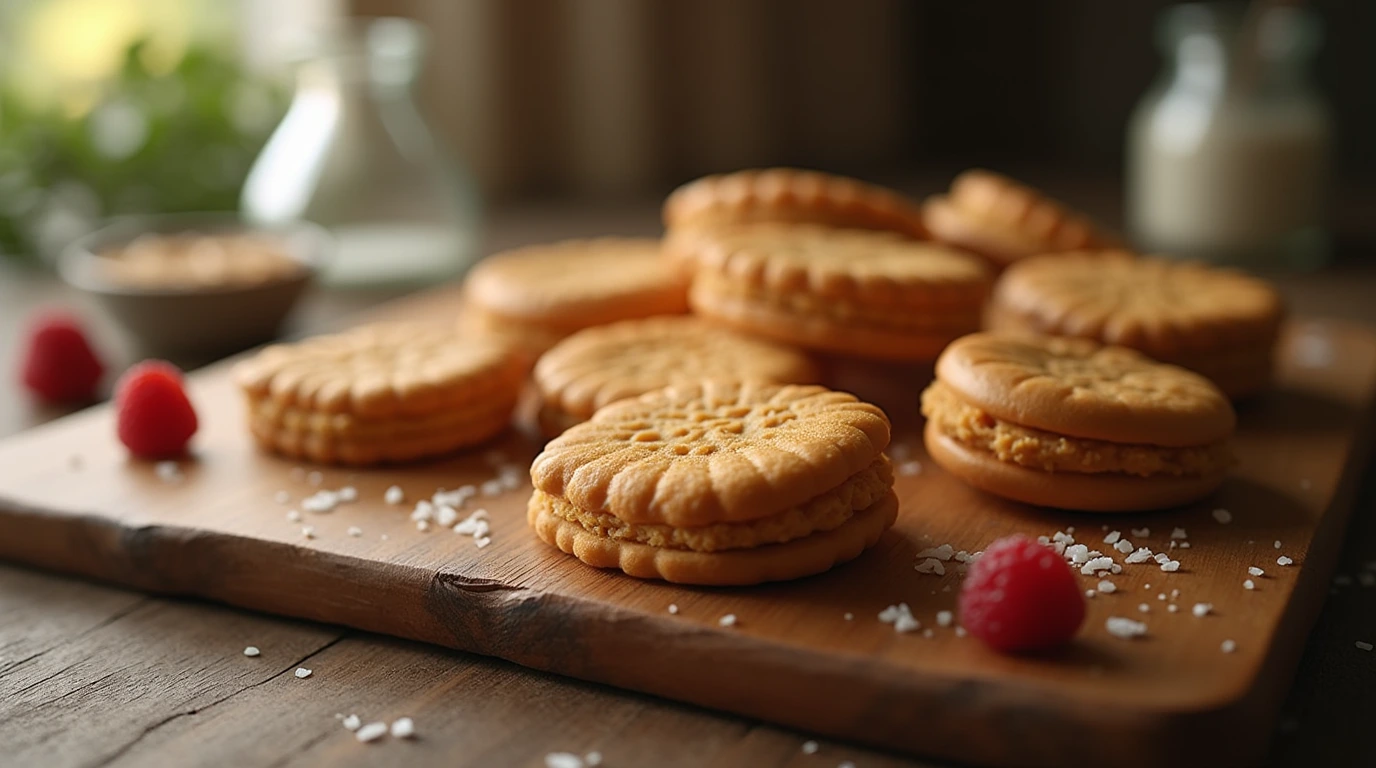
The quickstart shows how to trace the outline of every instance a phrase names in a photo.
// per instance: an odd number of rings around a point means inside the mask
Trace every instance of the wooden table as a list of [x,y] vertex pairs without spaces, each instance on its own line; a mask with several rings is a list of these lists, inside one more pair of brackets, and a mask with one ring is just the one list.
[[[550,751],[601,752],[608,766],[659,765],[828,766],[851,760],[858,766],[932,765],[826,741],[813,756],[802,753],[805,734],[527,670],[506,663],[348,630],[262,616],[191,600],[156,598],[63,577],[0,565],[0,764],[58,766],[169,764],[539,766]],[[1376,765],[1376,741],[1359,735],[1376,713],[1376,653],[1356,649],[1356,640],[1376,641],[1376,588],[1364,588],[1357,576],[1376,556],[1376,482],[1365,483],[1339,569],[1352,583],[1334,587],[1309,643],[1271,750],[1271,765]],[[15,386],[13,373],[23,318],[41,303],[72,303],[76,298],[51,277],[0,270],[0,436],[62,414],[30,405]],[[646,205],[612,212],[557,207],[500,212],[488,235],[490,249],[557,237],[612,232],[643,234],[657,231],[653,207]],[[1376,260],[1323,274],[1288,278],[1281,283],[1297,313],[1376,322]],[[361,745],[336,721],[335,715],[356,713],[366,721],[414,717],[420,738]],[[297,317],[297,328],[314,328],[387,296],[370,294],[312,296]],[[234,664],[247,644],[287,652],[292,663],[269,666]],[[313,669],[314,685],[300,686],[291,673],[300,665]],[[120,350],[113,337],[101,331],[102,340]]]

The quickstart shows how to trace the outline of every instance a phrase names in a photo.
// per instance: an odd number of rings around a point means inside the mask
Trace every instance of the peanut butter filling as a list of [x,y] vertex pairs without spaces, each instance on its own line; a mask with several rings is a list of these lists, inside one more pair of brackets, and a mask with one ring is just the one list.
[[742,523],[722,523],[690,528],[681,528],[660,524],[629,524],[610,514],[581,510],[560,497],[536,490],[530,502],[531,507],[538,506],[553,515],[575,523],[598,536],[668,549],[687,550],[707,553],[782,543],[839,527],[860,511],[880,501],[890,492],[893,482],[892,467],[887,457],[882,456],[869,466],[836,488],[803,504],[770,516]]
[[930,386],[922,395],[922,412],[946,436],[968,449],[991,455],[999,461],[1046,472],[1119,473],[1145,477],[1162,475],[1177,476],[1199,476],[1217,473],[1227,468],[1232,462],[1231,453],[1223,441],[1197,447],[1172,448],[1135,444],[1122,444],[1064,436],[1003,421],[962,400],[944,384],[937,382]]

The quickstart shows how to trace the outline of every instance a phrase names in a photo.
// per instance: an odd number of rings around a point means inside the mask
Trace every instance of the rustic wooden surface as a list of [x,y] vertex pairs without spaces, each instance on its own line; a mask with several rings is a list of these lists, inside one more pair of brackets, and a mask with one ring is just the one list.
[[[327,514],[302,513],[317,535],[307,539],[273,496],[285,490],[295,502],[316,490],[295,463],[257,453],[245,431],[242,401],[224,364],[187,379],[203,421],[193,460],[181,463],[186,479],[167,483],[112,441],[113,413],[104,405],[0,442],[0,558],[165,593],[195,595],[263,611],[375,631],[505,658],[522,664],[898,750],[996,764],[1061,765],[1082,753],[1130,747],[1117,764],[1213,764],[1228,757],[1258,758],[1236,742],[1270,723],[1332,570],[1360,468],[1376,381],[1376,334],[1344,325],[1307,323],[1295,326],[1282,346],[1277,388],[1243,408],[1236,446],[1240,464],[1216,498],[1181,511],[1110,517],[1054,513],[996,501],[948,477],[925,458],[913,414],[904,414],[894,450],[921,461],[922,473],[897,479],[901,519],[873,551],[850,565],[813,579],[746,590],[681,588],[590,569],[540,542],[525,529],[527,484],[468,504],[491,511],[494,543],[484,549],[441,528],[417,532],[404,507],[383,504],[383,490],[398,483],[411,499],[495,477],[498,463],[526,469],[539,444],[515,431],[492,445],[504,460],[476,451],[437,463],[367,470],[322,469],[321,488],[357,487],[360,500]],[[1049,659],[1008,659],[940,627],[932,637],[898,634],[873,618],[884,606],[904,601],[931,628],[937,611],[953,609],[959,579],[915,573],[914,552],[944,542],[972,552],[1007,533],[1047,534],[1075,525],[1080,541],[1102,547],[1101,521],[1162,552],[1173,527],[1189,529],[1191,550],[1173,550],[1183,569],[1167,575],[1154,564],[1129,566],[1113,580],[1120,592],[1092,599],[1085,629],[1072,652]],[[458,293],[453,287],[387,306],[381,317],[453,319]],[[1109,615],[1145,620],[1151,639],[1128,643],[1103,629]],[[247,672],[264,664],[232,655],[209,660]],[[1254,591],[1241,586],[1252,564],[1266,568]],[[1176,589],[1182,611],[1172,614],[1157,596]],[[1214,604],[1214,615],[1198,620],[1188,610],[1196,601]],[[1215,506],[1233,510],[1235,520],[1225,527],[1209,516]],[[733,629],[716,625],[726,613],[741,618]],[[1292,568],[1274,565],[1279,553],[1295,558]],[[1238,642],[1235,654],[1218,650],[1226,638]],[[988,739],[994,728],[1013,738]]]
[[[600,749],[612,765],[834,765],[845,759],[866,765],[929,765],[822,740],[821,752],[809,758],[798,751],[806,735],[523,669],[497,661],[362,633],[261,616],[191,600],[145,597],[105,586],[16,568],[0,567],[0,741],[13,765],[222,764],[227,754],[243,765],[379,764],[537,765],[547,751]],[[1341,560],[1340,571],[1349,581],[1334,588],[1309,642],[1266,763],[1273,765],[1366,765],[1376,761],[1376,743],[1356,736],[1376,710],[1376,662],[1352,643],[1375,636],[1372,591],[1352,580],[1376,554],[1376,489],[1367,483]],[[1376,289],[1376,272],[1359,265],[1334,274],[1290,278],[1282,286],[1299,311],[1376,321],[1369,298]],[[653,231],[648,205],[644,216],[612,217],[565,211],[524,213],[504,237],[511,242],[602,231]],[[11,367],[20,318],[41,300],[73,300],[46,279],[0,271],[0,364]],[[412,743],[362,747],[340,730],[331,715],[342,710],[380,718],[414,715],[424,737]],[[0,377],[0,434],[51,416],[15,396],[11,377]],[[306,307],[307,327],[365,301],[319,297]],[[264,647],[266,664],[243,675],[237,652],[250,641]],[[329,691],[305,687],[288,673],[305,658]]]

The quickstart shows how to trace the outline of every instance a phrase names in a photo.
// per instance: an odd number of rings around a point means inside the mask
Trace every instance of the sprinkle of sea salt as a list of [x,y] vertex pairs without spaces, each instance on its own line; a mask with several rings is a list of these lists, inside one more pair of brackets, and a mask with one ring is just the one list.
[[247,657],[256,657],[260,656],[260,649],[254,646],[246,646],[243,651],[243,655]]
[[346,531],[347,535],[353,537],[361,537],[363,532],[362,529],[357,526],[350,526]]
[[1232,520],[1232,515],[1227,509],[1219,508],[1213,510],[1211,514],[1216,521],[1220,524],[1229,524]]
[[344,728],[350,731],[357,731],[362,726],[361,719],[355,714],[351,714],[343,718],[341,722]]
[[1122,535],[1120,531],[1114,530],[1106,535],[1103,540],[1104,543],[1112,545],[1116,544],[1120,540]]
[[459,514],[452,506],[439,506],[435,516],[435,520],[441,527],[453,527],[459,518]]
[[1141,603],[1138,607],[1139,612],[1146,613],[1150,612],[1150,608],[1149,604],[1145,603]]
[[1255,585],[1254,580],[1248,579],[1243,582],[1244,588],[1248,590],[1255,590]]
[[1118,541],[1114,546],[1115,550],[1123,554],[1127,554],[1134,551],[1133,544],[1129,541],[1124,539]]
[[1282,547],[1282,543],[1280,540],[1276,540],[1275,542],[1274,540],[1274,548],[1277,549],[1281,549]]
[[909,607],[906,603],[901,603],[889,606],[879,613],[878,618],[882,623],[892,624],[896,632],[901,633],[911,632],[920,629],[921,625],[913,616]]
[[967,635],[967,630],[962,626],[957,626],[954,631],[956,636],[962,638]]
[[1188,536],[1184,528],[1177,527],[1172,530],[1169,538],[1175,540],[1178,539],[1186,539]]
[[1254,566],[1248,568],[1249,575],[1256,576],[1260,576],[1264,575],[1264,569]]
[[590,768],[602,765],[602,756],[600,752],[594,751],[587,753],[584,757],[584,764]]
[[1236,642],[1230,639],[1225,639],[1221,644],[1220,648],[1223,653],[1228,654],[1233,653],[1236,649]]
[[1166,601],[1167,597],[1165,593],[1159,593],[1158,596],[1158,601]]
[[815,741],[810,740],[805,742],[802,744],[801,751],[805,754],[809,754],[809,755],[817,753],[819,749],[819,744]]
[[1171,603],[1167,605],[1167,610],[1172,613],[1179,611],[1179,607],[1176,603]]
[[1373,644],[1369,642],[1361,641],[1356,641],[1355,646],[1359,649],[1365,651],[1369,651],[1373,650]]
[[302,667],[298,667],[295,671],[295,677],[299,679],[304,679],[312,675],[313,670]]
[[394,485],[388,488],[384,494],[384,502],[390,505],[398,505],[404,502],[405,496],[404,490],[400,486]]
[[935,559],[941,561],[948,561],[952,559],[955,553],[953,545],[947,543],[937,547],[929,548],[920,551],[914,556],[916,560]]
[[304,538],[310,539],[314,539],[316,536],[314,527],[308,525],[301,528],[301,533]]
[[319,486],[323,481],[323,476],[321,472],[317,471],[312,471],[307,476],[307,482],[314,486]]
[[1117,587],[1113,582],[1106,580],[1101,580],[1097,585],[1098,591],[1105,594],[1111,594],[1117,591]]
[[719,619],[718,624],[723,627],[732,627],[736,625],[738,620],[735,614],[726,614]]
[[391,735],[395,738],[409,738],[415,735],[414,721],[408,717],[404,717],[398,719],[391,724],[390,731]]
[[1075,544],[1067,547],[1064,554],[1072,563],[1078,565],[1083,564],[1089,560],[1089,548],[1083,544]]
[[1109,633],[1117,637],[1128,639],[1143,636],[1147,633],[1147,627],[1145,623],[1122,617],[1111,617],[1106,620],[1106,628]]
[[483,482],[480,487],[480,494],[487,497],[500,495],[505,490],[500,480],[494,479]]
[[293,509],[288,511],[286,514],[286,519],[290,522],[297,523],[301,521],[302,517],[298,510]]
[[417,530],[422,532],[426,532],[430,529],[430,524],[428,520],[423,519],[416,522],[416,526]]
[[1109,569],[1113,563],[1112,557],[1102,556],[1090,560],[1082,566],[1081,573],[1087,575],[1095,574],[1099,571]]
[[1131,529],[1131,534],[1136,537],[1143,538],[1150,536],[1150,529],[1145,527],[1138,529]]
[[897,466],[897,473],[902,476],[916,476],[920,474],[922,470],[922,466],[920,462],[913,460],[904,461]]
[[362,726],[355,731],[355,736],[358,741],[366,743],[375,741],[386,735],[389,729],[385,722],[373,722]]
[[1179,548],[1183,549],[1187,549],[1191,547],[1190,541],[1183,541],[1179,544]]
[[1092,598],[1096,595],[1096,591],[1093,589],[1085,589],[1085,598]]
[[1165,572],[1174,572],[1178,571],[1180,567],[1180,562],[1178,561],[1168,559],[1160,565],[1161,570]]
[[672,615],[675,615],[679,613],[679,609],[677,604],[672,603],[667,606],[667,612]]
[[1196,603],[1192,608],[1192,614],[1196,617],[1202,617],[1208,615],[1212,610],[1213,606],[1209,603]]
[[428,500],[419,500],[410,515],[411,520],[416,521],[429,520],[434,516],[435,510],[435,506]]
[[954,617],[952,612],[948,610],[937,611],[936,618],[937,624],[942,627],[947,627],[951,625]]
[[1142,547],[1125,557],[1124,562],[1130,564],[1136,564],[1146,562],[1152,559],[1153,552],[1148,548]]

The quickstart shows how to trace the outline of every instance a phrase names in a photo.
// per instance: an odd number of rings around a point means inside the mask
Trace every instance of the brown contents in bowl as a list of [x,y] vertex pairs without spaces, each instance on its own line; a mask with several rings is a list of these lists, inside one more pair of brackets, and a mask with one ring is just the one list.
[[305,267],[288,253],[286,244],[278,237],[258,234],[222,234],[210,235],[186,234],[142,236],[125,246],[104,251],[99,260],[101,275],[112,283],[133,287],[167,289],[195,289],[221,287],[248,287],[290,278],[303,271]]

